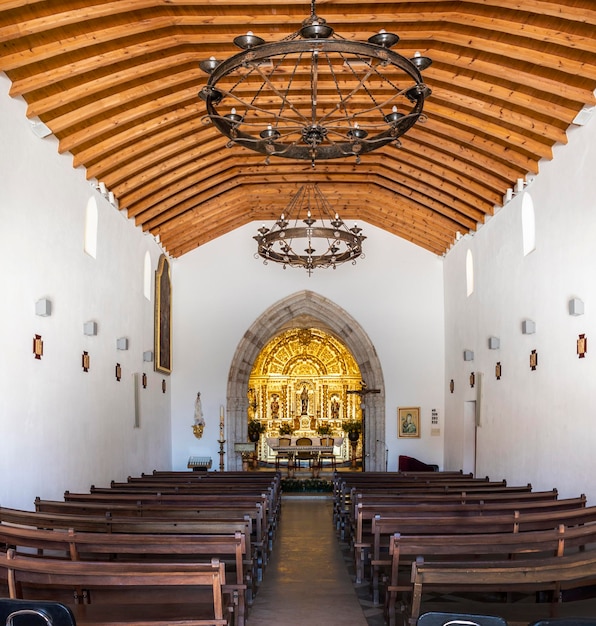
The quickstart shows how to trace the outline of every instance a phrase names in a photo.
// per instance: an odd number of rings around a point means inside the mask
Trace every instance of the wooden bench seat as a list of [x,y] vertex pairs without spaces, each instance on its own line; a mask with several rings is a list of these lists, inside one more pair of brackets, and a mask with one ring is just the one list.
[[353,539],[357,582],[362,582],[369,555],[373,554],[378,562],[382,548],[388,551],[389,537],[395,533],[408,534],[458,534],[478,532],[517,532],[522,522],[529,531],[555,527],[562,523],[575,524],[596,519],[596,508],[587,509],[585,496],[561,500],[526,503],[520,503],[513,501],[498,503],[461,504],[457,503],[429,504],[416,505],[399,503],[395,504],[358,504]]
[[[176,626],[226,626],[231,623],[232,612],[222,593],[225,577],[224,565],[216,560],[206,564],[188,563],[126,563],[99,561],[66,561],[55,559],[17,555],[12,550],[0,554],[0,572],[8,579],[11,598],[27,598],[32,591],[38,597],[40,588],[46,597],[38,599],[58,600],[68,605],[74,613],[77,626]],[[79,599],[84,597],[89,603],[73,603],[72,597],[79,590],[84,590],[85,594],[78,594]]]
[[[521,560],[450,562],[429,562],[418,560],[413,562],[411,576],[413,591],[412,602],[408,612],[409,624],[414,625],[423,610],[437,610],[437,604],[425,602],[424,594],[440,592],[451,593],[450,610],[457,611],[474,603],[475,607],[490,613],[496,611],[511,624],[524,624],[546,617],[578,616],[589,606],[592,617],[596,608],[596,600],[561,602],[561,592],[591,587],[596,584],[596,550],[588,550],[569,555]],[[501,602],[497,604],[482,601],[466,600],[458,604],[453,597],[454,593],[462,590],[468,594],[481,593],[523,592],[529,594],[537,592],[552,592],[552,601],[534,602]]]
[[223,588],[233,600],[235,611],[235,624],[243,626],[248,607],[252,602],[254,589],[251,561],[247,553],[246,536],[238,531],[231,535],[196,535],[85,533],[68,530],[41,530],[0,524],[0,542],[7,548],[22,553],[33,548],[40,554],[50,554],[54,557],[75,560],[120,560],[150,562],[184,561],[199,562],[215,558],[225,563],[228,582]]

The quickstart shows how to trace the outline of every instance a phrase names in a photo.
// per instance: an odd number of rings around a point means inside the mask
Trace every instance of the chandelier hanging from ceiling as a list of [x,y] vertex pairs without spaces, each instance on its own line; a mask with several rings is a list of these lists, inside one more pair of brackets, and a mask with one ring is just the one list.
[[270,229],[263,225],[254,238],[259,245],[255,258],[263,257],[265,265],[270,261],[284,265],[284,270],[287,266],[307,269],[309,276],[315,268],[329,268],[351,260],[354,265],[359,257],[363,258],[362,241],[367,238],[359,233],[363,230],[356,225],[349,229],[336,212],[334,213],[329,203],[316,184],[309,183],[301,186],[277,221]]
[[431,59],[417,53],[411,59],[390,50],[400,40],[397,35],[382,30],[364,42],[348,40],[335,34],[333,29],[315,13],[315,0],[311,0],[311,16],[304,20],[300,29],[275,43],[268,43],[252,32],[236,37],[234,42],[242,51],[223,61],[212,58],[200,62],[200,68],[209,74],[208,82],[198,94],[206,103],[207,114],[205,121],[210,122],[229,139],[228,146],[239,145],[269,157],[274,156],[311,161],[314,168],[316,161],[352,156],[359,162],[361,155],[398,141],[423,115],[423,104],[432,91],[423,82],[421,72],[431,64]]

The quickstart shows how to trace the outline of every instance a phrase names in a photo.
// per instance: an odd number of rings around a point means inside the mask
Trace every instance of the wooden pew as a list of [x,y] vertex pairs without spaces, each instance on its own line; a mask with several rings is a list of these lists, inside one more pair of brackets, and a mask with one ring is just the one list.
[[67,530],[72,529],[79,532],[102,533],[158,534],[190,534],[194,535],[209,534],[233,534],[241,531],[246,537],[247,551],[252,569],[254,585],[258,585],[262,580],[264,567],[261,556],[261,549],[253,545],[253,522],[249,515],[242,518],[214,518],[178,519],[170,517],[131,517],[133,518],[102,516],[34,512],[0,507],[0,522],[41,529],[58,529]]
[[[208,564],[186,563],[128,563],[97,561],[66,561],[57,559],[17,555],[10,549],[7,553],[0,553],[0,573],[7,579],[11,598],[29,597],[30,589],[44,590],[45,599],[56,599],[69,605],[75,616],[77,626],[149,626],[201,625],[208,626],[228,626],[230,622],[230,608],[223,598],[222,587],[225,583],[224,565],[215,560]],[[88,604],[72,604],[72,593],[79,589],[86,589]],[[32,591],[37,598],[40,592]]]
[[[423,602],[423,594],[430,592],[446,592],[452,594],[462,590],[468,593],[521,592],[529,594],[537,592],[551,592],[553,600],[540,602],[505,602],[493,603],[480,600],[474,603],[477,611],[489,614],[497,614],[505,618],[510,626],[523,626],[536,620],[548,617],[593,616],[596,611],[595,599],[574,602],[561,601],[561,592],[578,589],[596,584],[596,549],[558,557],[545,557],[523,560],[484,561],[480,560],[464,562],[436,562],[414,561],[412,565],[411,580],[413,587],[412,603],[409,612],[409,623],[413,626],[423,610],[444,610],[447,605],[450,611],[458,611],[461,606],[451,598],[449,602],[440,604]],[[462,606],[469,606],[469,601]]]
[[215,558],[226,564],[227,583],[222,590],[232,598],[237,626],[244,626],[248,605],[252,603],[253,587],[252,573],[247,553],[246,536],[238,531],[232,535],[199,535],[84,533],[72,530],[42,530],[0,524],[0,542],[17,553],[35,549],[40,554],[50,554],[54,557],[75,560],[119,560],[151,562],[156,561],[162,562],[167,561],[201,562]]
[[589,521],[596,518],[596,508],[587,509],[585,496],[553,501],[540,501],[529,504],[512,501],[497,503],[459,504],[460,503],[426,504],[416,505],[399,503],[385,504],[358,504],[353,543],[357,582],[363,582],[368,555],[372,552],[374,560],[379,561],[382,548],[388,546],[389,536],[397,532],[404,534],[433,534],[439,532],[443,534],[461,534],[475,532],[518,532],[520,524],[536,530],[555,527],[560,523],[580,523],[578,519]]
[[570,527],[560,526],[548,530],[507,533],[461,535],[401,535],[397,533],[391,537],[389,547],[391,562],[386,602],[389,622],[393,624],[395,617],[395,607],[399,592],[411,591],[410,577],[412,562],[419,558],[426,560],[436,560],[459,561],[472,558],[511,558],[530,555],[547,556],[562,556],[594,548],[596,544],[596,522]]

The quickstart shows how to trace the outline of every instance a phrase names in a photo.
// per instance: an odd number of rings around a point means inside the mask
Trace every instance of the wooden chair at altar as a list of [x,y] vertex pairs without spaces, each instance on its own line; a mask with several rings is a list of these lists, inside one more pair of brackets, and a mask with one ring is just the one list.
[[[320,456],[320,462],[322,467],[324,460],[329,460],[332,468],[336,470],[336,459],[335,454],[333,450],[329,451],[321,451]],[[322,436],[320,442],[322,446],[334,446],[334,437],[328,437]]]
[[[280,461],[284,460],[289,461],[289,452],[283,452],[277,451],[275,461],[275,465],[276,469],[280,469]],[[291,445],[291,438],[287,437],[280,437],[278,441],[278,445],[282,447],[289,446]]]
[[296,463],[296,467],[300,468],[302,459],[308,461],[308,466],[311,467],[313,458],[313,452],[306,449],[313,446],[312,439],[305,437],[301,437],[296,440],[296,444],[297,448],[295,457]]

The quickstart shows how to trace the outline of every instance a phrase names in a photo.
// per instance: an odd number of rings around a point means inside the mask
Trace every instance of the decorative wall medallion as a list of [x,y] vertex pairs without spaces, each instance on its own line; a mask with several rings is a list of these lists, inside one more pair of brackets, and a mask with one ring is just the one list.
[[122,373],[121,367],[120,363],[116,363],[115,370],[115,376],[117,381],[119,382],[121,381]]
[[577,342],[577,353],[579,358],[585,358],[585,356],[587,352],[587,339],[585,334],[580,334],[578,339]]
[[162,393],[166,394],[166,380],[164,379],[162,379]]
[[474,388],[475,384],[475,376],[474,372],[471,372],[469,379],[471,389],[472,388]]
[[449,385],[450,392],[453,394],[454,392],[454,381],[455,380],[451,379]]
[[88,352],[84,351],[82,354],[82,367],[84,372],[88,372],[90,367],[90,357]]
[[147,377],[146,373],[143,373],[142,376],[142,387],[145,389],[147,386]]
[[495,368],[495,375],[497,380],[500,380],[502,371],[501,364],[501,362],[497,362]]
[[533,349],[530,355],[530,367],[532,371],[535,371],[537,367],[538,359],[537,351]]
[[33,350],[34,358],[40,360],[43,354],[43,341],[41,336],[36,334],[33,340]]

